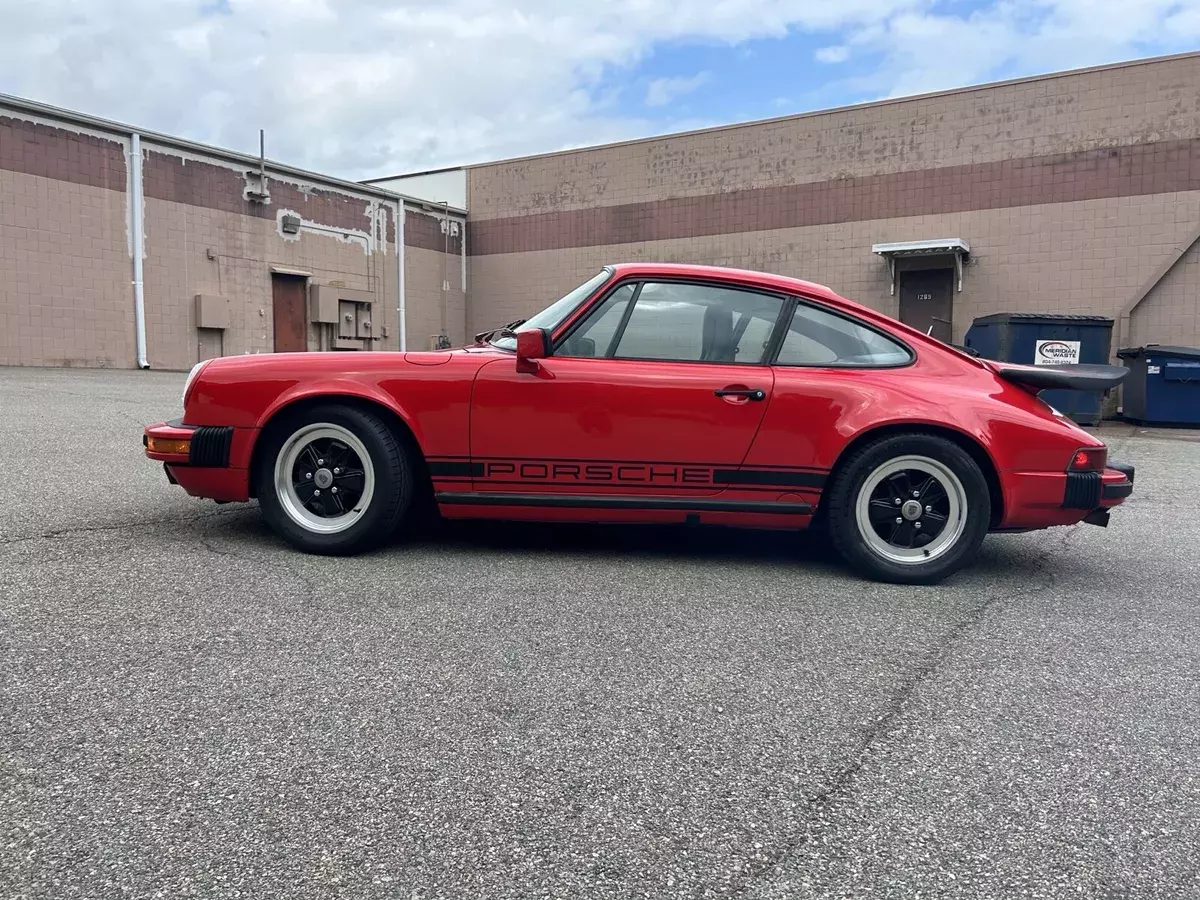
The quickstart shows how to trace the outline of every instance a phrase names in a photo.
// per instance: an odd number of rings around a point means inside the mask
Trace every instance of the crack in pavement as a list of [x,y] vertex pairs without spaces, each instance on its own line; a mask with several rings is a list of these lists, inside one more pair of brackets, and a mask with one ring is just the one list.
[[177,516],[127,521],[94,525],[65,527],[35,534],[0,539],[1,547],[79,534],[97,533],[149,527],[162,524],[181,524],[227,517],[242,511],[240,508],[235,510],[219,510],[215,512],[183,517]]
[[[899,718],[905,707],[920,687],[934,677],[961,644],[967,632],[979,625],[988,612],[997,606],[1044,590],[1054,585],[1057,576],[1045,567],[1050,558],[1067,549],[1069,543],[1083,525],[1078,524],[1073,526],[1050,547],[1042,551],[1032,562],[1033,572],[1045,575],[1037,583],[989,597],[948,629],[912,674],[883,706],[881,714],[866,733],[857,751],[847,763],[835,773],[823,789],[804,798],[801,812],[804,824],[810,823],[818,810],[827,812],[852,795],[852,782]],[[761,863],[750,868],[734,896],[745,896],[764,876],[781,874],[781,867],[784,861],[812,839],[806,829]]]

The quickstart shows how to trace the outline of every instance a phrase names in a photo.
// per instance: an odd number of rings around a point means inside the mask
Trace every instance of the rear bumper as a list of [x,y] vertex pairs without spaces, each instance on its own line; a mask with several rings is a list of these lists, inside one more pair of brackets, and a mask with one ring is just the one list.
[[1135,470],[1132,465],[1110,461],[1102,472],[1071,473],[1061,472],[1008,472],[1001,475],[1005,499],[1005,516],[999,530],[1021,530],[1073,524],[1106,517],[1097,515],[1123,503],[1133,492]]
[[250,429],[235,429],[229,426],[191,426],[176,420],[146,427],[143,436],[143,450],[148,458],[162,463],[168,482],[181,487],[190,495],[225,502],[244,502],[249,500],[249,475],[248,466],[254,434]]
[[[1102,501],[1113,501],[1120,502],[1132,494],[1135,475],[1135,467],[1130,464],[1109,461],[1102,485]],[[1118,472],[1123,478],[1110,477],[1112,472]]]

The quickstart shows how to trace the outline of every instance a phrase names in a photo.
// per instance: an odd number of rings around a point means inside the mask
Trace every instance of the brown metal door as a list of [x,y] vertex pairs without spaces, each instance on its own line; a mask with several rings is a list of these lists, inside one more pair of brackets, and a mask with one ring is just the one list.
[[929,333],[941,340],[948,342],[952,340],[952,317],[954,270],[948,268],[900,272],[900,318],[902,322]]
[[288,275],[272,274],[272,286],[274,337],[274,351],[279,352],[289,352],[304,351],[308,349],[305,292],[306,280],[302,277]]

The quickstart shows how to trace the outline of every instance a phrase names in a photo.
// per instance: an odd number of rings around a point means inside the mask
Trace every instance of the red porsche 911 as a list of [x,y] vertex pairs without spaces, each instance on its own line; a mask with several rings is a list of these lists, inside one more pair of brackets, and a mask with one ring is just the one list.
[[197,365],[186,380],[182,418],[145,429],[145,455],[164,464],[167,478],[192,495],[224,502],[258,501],[263,515],[280,536],[302,551],[344,555],[377,546],[415,516],[602,523],[670,523],[778,529],[824,528],[851,567],[870,577],[897,583],[935,583],[971,561],[988,532],[1017,532],[1080,523],[1107,525],[1109,511],[1132,493],[1134,469],[1107,459],[1107,445],[1038,399],[1042,389],[1103,390],[1117,386],[1127,370],[1112,366],[1025,366],[980,359],[813,283],[757,272],[691,265],[630,264],[609,266],[531,318],[478,336],[473,346],[429,352],[287,353],[213,359]]

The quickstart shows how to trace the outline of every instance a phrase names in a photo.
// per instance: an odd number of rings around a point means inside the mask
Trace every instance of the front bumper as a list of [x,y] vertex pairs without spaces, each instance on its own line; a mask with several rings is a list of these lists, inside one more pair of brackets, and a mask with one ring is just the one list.
[[179,420],[157,423],[146,428],[143,435],[143,449],[148,458],[162,463],[168,481],[183,488],[190,495],[225,502],[243,502],[249,499],[249,477],[248,466],[254,434],[250,429],[235,429],[229,426],[199,426],[185,425]]
[[147,456],[158,461],[195,466],[222,468],[229,467],[235,429],[230,426],[198,426],[184,425],[179,419],[153,425],[145,429],[143,436],[143,446]]

